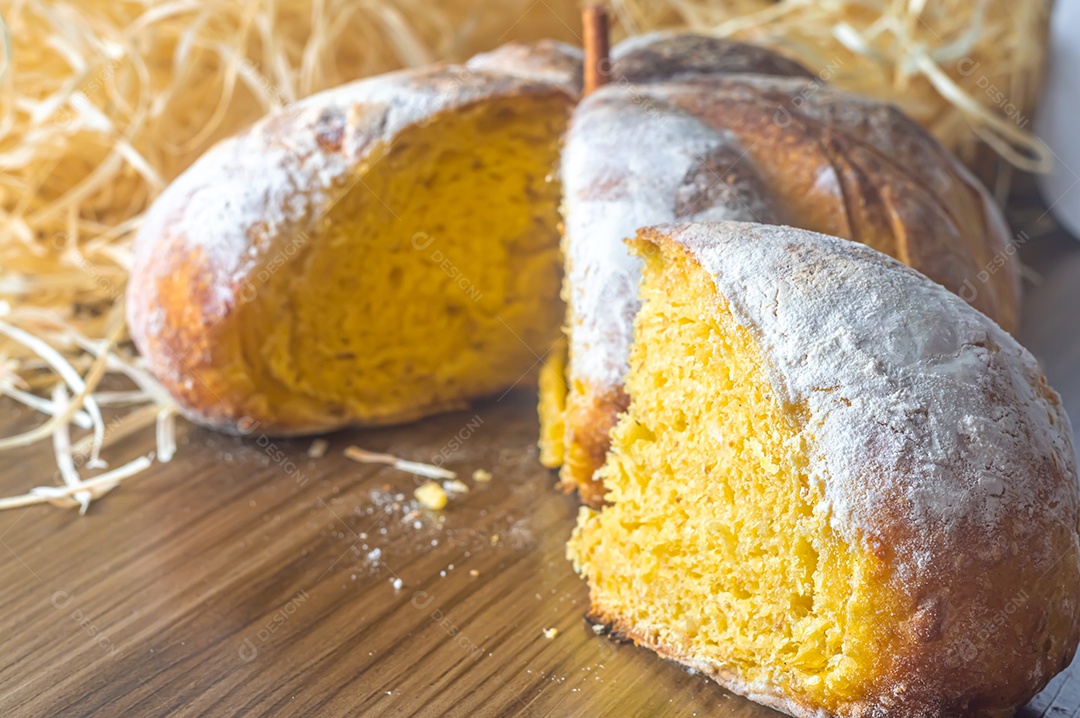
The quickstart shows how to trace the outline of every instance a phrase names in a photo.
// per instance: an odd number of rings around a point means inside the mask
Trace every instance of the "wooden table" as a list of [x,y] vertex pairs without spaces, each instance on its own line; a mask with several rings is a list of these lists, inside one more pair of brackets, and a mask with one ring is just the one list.
[[[184,424],[178,457],[94,504],[86,516],[48,506],[0,513],[0,716],[673,716],[776,716],[644,650],[595,636],[582,619],[588,592],[562,555],[577,509],[576,501],[553,490],[554,476],[536,462],[534,399],[525,391],[476,408],[403,427],[333,435],[325,458],[306,459],[310,440],[271,441],[257,434],[238,440]],[[1060,235],[1038,237],[1032,228],[1021,254],[1042,280],[1028,290],[1022,339],[1040,358],[1080,426],[1080,244]],[[473,488],[438,514],[410,512],[414,477],[389,468],[360,465],[341,456],[349,443],[426,462],[440,456]],[[0,456],[0,492],[9,496],[50,480],[54,470],[48,446]],[[1022,716],[1075,715],[1080,706],[1080,669],[1075,665],[1023,710]],[[0,428],[9,434],[39,419],[0,404]],[[150,448],[143,436],[117,446],[116,457],[131,457]],[[476,468],[492,472],[492,482],[476,485],[469,477]]]

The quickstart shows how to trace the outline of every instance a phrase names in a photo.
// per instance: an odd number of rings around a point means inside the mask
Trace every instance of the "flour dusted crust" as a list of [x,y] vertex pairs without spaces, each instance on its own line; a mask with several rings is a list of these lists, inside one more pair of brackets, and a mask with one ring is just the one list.
[[533,79],[566,89],[575,97],[580,94],[583,57],[582,49],[555,41],[546,40],[533,43],[509,43],[489,52],[476,55],[464,64],[468,71],[490,72],[502,75],[509,74],[521,78]]
[[569,387],[566,429],[567,455],[580,457],[563,465],[563,485],[577,486],[589,504],[599,505],[603,488],[590,478],[608,450],[606,432],[626,402],[622,387],[631,338],[639,265],[622,244],[640,226],[678,220],[715,219],[791,224],[863,242],[909,264],[966,299],[1009,329],[1016,323],[1019,301],[1019,276],[1002,215],[980,184],[928,135],[896,109],[829,88],[798,65],[760,48],[706,37],[668,33],[632,39],[613,50],[615,81],[582,101],[575,112],[562,158],[570,343]]
[[[865,616],[900,637],[896,655],[880,657],[887,671],[864,697],[837,712],[844,716],[1009,715],[1070,663],[1080,636],[1080,555],[1078,481],[1070,421],[1032,356],[999,326],[939,285],[893,259],[859,244],[792,228],[727,222],[660,226],[642,231],[640,237],[667,252],[682,252],[709,273],[736,320],[755,339],[767,376],[782,406],[799,407],[800,427],[808,436],[808,478],[820,485],[831,527],[843,541],[882,560],[892,589],[902,599],[896,616]],[[746,685],[736,673],[666,646],[594,603],[593,618],[675,660],[702,670],[733,690],[796,716],[823,715],[819,706],[795,704],[772,686]]]
[[[269,272],[288,271],[288,261],[308,240],[319,214],[352,182],[355,169],[376,161],[403,128],[432,121],[439,115],[499,97],[563,95],[570,106],[580,91],[580,51],[558,43],[546,42],[527,46],[511,45],[462,65],[443,65],[386,74],[323,91],[270,115],[241,134],[220,142],[170,185],[149,210],[138,235],[128,294],[128,319],[131,335],[150,368],[192,419],[224,429],[246,431],[231,410],[237,391],[236,369],[215,361],[212,329],[255,296]],[[342,426],[343,420],[335,416],[297,416],[293,427],[279,427],[280,433],[308,433]],[[404,421],[416,416],[387,417],[385,422]]]
[[686,81],[708,76],[749,73],[759,75],[798,77],[811,80],[815,75],[799,64],[761,46],[731,41],[712,36],[673,31],[660,31],[631,37],[621,42],[613,49],[611,73],[618,83],[641,83]]

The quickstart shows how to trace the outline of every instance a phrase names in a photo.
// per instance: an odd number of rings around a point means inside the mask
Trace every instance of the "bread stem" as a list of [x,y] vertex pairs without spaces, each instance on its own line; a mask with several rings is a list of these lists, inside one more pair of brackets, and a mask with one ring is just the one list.
[[609,25],[609,18],[606,8],[598,5],[593,5],[586,8],[583,12],[584,78],[584,95],[587,96],[610,80],[611,73]]

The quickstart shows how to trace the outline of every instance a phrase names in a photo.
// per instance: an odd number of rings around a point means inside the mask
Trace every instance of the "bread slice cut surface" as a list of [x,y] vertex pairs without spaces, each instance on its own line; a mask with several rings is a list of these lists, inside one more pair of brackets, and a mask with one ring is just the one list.
[[878,578],[882,568],[872,555],[854,549],[832,534],[820,486],[808,480],[805,456],[808,437],[800,425],[800,407],[785,405],[768,381],[754,337],[735,320],[724,297],[718,296],[707,272],[686,257],[645,250],[640,312],[627,387],[634,401],[613,432],[613,451],[601,472],[610,505],[598,514],[583,508],[584,517],[570,545],[571,558],[590,578],[600,619],[664,652],[705,662],[747,684],[778,685],[812,703],[826,703],[826,696],[847,695],[872,679],[886,642],[850,616],[888,610],[889,594]]

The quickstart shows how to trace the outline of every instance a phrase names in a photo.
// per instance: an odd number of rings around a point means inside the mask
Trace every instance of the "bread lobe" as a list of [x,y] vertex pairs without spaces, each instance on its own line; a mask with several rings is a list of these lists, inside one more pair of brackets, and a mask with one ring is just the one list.
[[[365,169],[377,163],[404,128],[437,122],[439,117],[495,98],[561,96],[570,105],[580,88],[578,53],[558,43],[543,43],[535,56],[518,47],[509,47],[492,63],[479,59],[475,67],[448,65],[401,71],[354,82],[313,95],[264,118],[247,130],[214,146],[171,184],[150,208],[137,236],[127,304],[130,332],[143,357],[189,418],[223,429],[243,432],[236,409],[240,394],[254,391],[238,383],[235,366],[225,367],[214,357],[221,347],[214,331],[254,298],[275,274],[294,270],[317,236],[316,224],[343,194],[362,181]],[[325,416],[294,417],[293,425],[263,427],[276,433],[312,433],[342,426],[348,420],[328,410]]]

